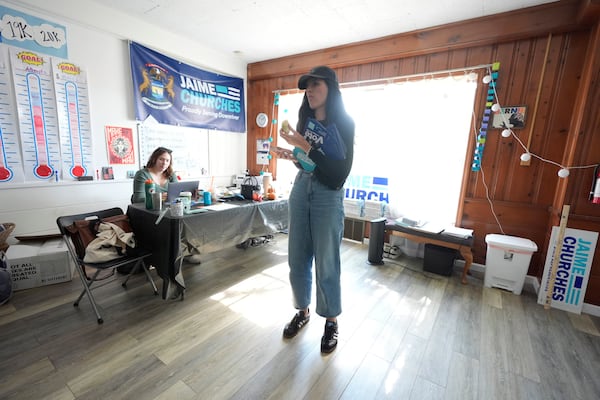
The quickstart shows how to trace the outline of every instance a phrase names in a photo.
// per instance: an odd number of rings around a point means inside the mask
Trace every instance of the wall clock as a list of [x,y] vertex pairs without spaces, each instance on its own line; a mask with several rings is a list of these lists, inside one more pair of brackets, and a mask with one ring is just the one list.
[[256,124],[261,128],[263,128],[267,126],[268,122],[268,118],[267,114],[261,112],[261,113],[258,114],[256,118]]

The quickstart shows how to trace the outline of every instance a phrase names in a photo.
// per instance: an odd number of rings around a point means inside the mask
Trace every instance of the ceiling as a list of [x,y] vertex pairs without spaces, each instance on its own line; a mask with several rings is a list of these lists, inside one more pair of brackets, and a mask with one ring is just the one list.
[[90,0],[180,35],[185,36],[219,52],[233,54],[247,63],[251,63],[356,42],[402,33],[552,2],[556,0],[329,0],[224,0],[219,5],[213,0]]

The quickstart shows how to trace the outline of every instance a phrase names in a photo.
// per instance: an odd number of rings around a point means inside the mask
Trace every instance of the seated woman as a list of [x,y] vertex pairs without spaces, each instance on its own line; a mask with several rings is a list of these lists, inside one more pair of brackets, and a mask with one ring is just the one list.
[[133,186],[133,194],[131,199],[132,203],[145,202],[145,182],[151,179],[155,184],[156,190],[163,193],[163,197],[166,196],[167,188],[169,182],[177,182],[178,179],[174,172],[172,165],[172,151],[164,147],[158,147],[151,155],[145,167],[141,169],[135,174]]
[[[131,199],[132,203],[145,202],[145,181],[149,179],[155,183],[156,190],[161,192],[165,201],[169,183],[179,181],[173,170],[172,163],[172,151],[164,147],[158,147],[151,155],[145,167],[136,172],[134,179],[133,194]],[[201,261],[199,251],[186,241],[183,252],[184,260],[189,263],[199,264]]]

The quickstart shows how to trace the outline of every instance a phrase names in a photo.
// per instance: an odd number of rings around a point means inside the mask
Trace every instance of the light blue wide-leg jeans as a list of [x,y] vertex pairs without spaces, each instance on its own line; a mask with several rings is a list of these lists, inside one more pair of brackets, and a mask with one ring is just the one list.
[[289,242],[288,246],[290,271],[289,276],[293,294],[295,309],[304,309],[311,303],[312,271],[313,259],[315,266],[316,290],[316,313],[323,317],[336,317],[341,313],[340,262],[340,248],[343,232],[344,219],[343,202],[343,189],[333,190],[320,183],[313,174],[303,171],[298,171],[289,199]]

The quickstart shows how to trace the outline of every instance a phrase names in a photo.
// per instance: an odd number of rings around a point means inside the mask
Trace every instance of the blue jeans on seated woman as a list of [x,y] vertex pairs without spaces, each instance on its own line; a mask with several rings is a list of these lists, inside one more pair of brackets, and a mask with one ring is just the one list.
[[324,318],[337,317],[341,312],[340,263],[340,248],[344,224],[343,189],[334,190],[320,183],[313,174],[305,171],[298,171],[289,199],[289,242],[288,246],[290,271],[289,276],[294,298],[294,305],[296,309],[306,309],[311,302],[312,274],[313,259],[315,264],[316,290],[316,313]]

